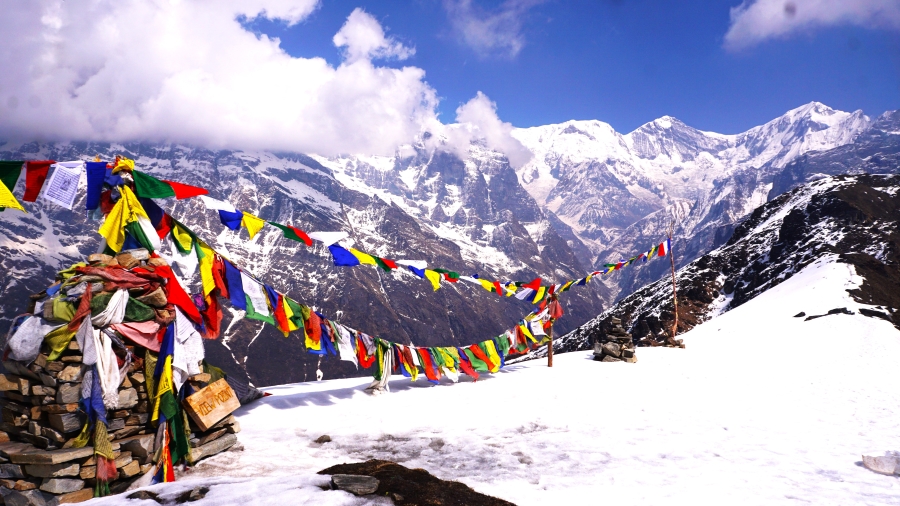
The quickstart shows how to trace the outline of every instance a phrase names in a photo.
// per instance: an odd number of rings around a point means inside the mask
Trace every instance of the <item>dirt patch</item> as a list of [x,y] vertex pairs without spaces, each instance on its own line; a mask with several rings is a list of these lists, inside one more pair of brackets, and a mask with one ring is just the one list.
[[336,465],[323,470],[318,473],[326,475],[343,474],[371,476],[377,478],[380,483],[375,495],[390,497],[397,506],[515,506],[513,503],[480,493],[461,483],[439,479],[423,469],[410,469],[393,462],[373,459],[366,462]]

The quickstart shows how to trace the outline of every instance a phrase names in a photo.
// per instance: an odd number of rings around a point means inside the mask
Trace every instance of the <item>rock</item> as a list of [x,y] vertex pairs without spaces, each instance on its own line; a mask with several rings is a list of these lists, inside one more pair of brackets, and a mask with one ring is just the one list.
[[165,292],[159,287],[149,293],[141,296],[135,299],[149,306],[156,308],[164,308],[168,303]]
[[92,479],[96,477],[96,465],[88,466],[83,465],[80,469],[79,478],[86,480]]
[[125,418],[129,416],[130,412],[127,410],[116,410],[118,411],[113,411],[110,415],[109,411],[107,414],[107,418],[110,419],[121,418]]
[[159,257],[154,257],[147,260],[147,264],[154,267],[167,266],[167,262],[163,259]]
[[51,497],[38,490],[29,490],[24,492],[14,491],[9,491],[3,498],[7,506],[49,506],[50,504]]
[[125,420],[121,418],[109,420],[108,431],[111,432],[119,430],[125,428]]
[[59,464],[34,464],[25,466],[25,472],[29,475],[44,478],[49,478],[73,476],[78,476],[81,467],[75,462],[67,462]]
[[378,479],[370,476],[339,474],[332,475],[331,483],[333,488],[346,491],[354,494],[358,496],[373,494],[377,490],[380,483]]
[[806,316],[806,313],[801,311],[801,312],[793,316],[796,318],[802,317]]
[[76,412],[80,409],[78,403],[67,403],[65,404],[52,404],[44,407],[44,410],[48,413],[54,414],[63,413],[72,413]]
[[601,356],[603,355],[602,344],[603,343],[597,342],[594,343],[593,354],[596,355]]
[[150,500],[154,501],[159,502],[159,497],[156,493],[145,490],[139,490],[132,493],[127,496],[127,499],[144,500]]
[[84,488],[84,481],[80,479],[70,478],[47,478],[43,480],[39,490],[54,494],[64,494],[78,491]]
[[622,358],[631,358],[635,356],[635,351],[631,349],[623,349],[621,353]]
[[119,441],[122,450],[131,452],[132,456],[137,458],[143,461],[152,456],[154,448],[154,441],[155,437],[153,434],[128,437]]
[[58,373],[63,370],[66,366],[66,364],[60,361],[54,361],[52,362],[48,362],[44,369],[51,373]]
[[200,373],[194,375],[189,378],[189,381],[193,381],[203,383],[208,383],[211,379],[211,375],[208,373]]
[[144,384],[145,382],[145,377],[143,373],[139,371],[131,374],[130,375],[130,380],[134,383],[140,384]]
[[93,498],[93,490],[90,488],[84,488],[84,489],[55,497],[55,504],[57,505],[61,504],[76,503],[87,501]]
[[122,468],[136,461],[134,461],[130,452],[124,451],[117,456],[115,460],[115,464],[116,468]]
[[62,357],[61,356],[61,360],[66,363],[76,363],[80,364],[81,363],[83,359],[82,355],[67,355]]
[[211,441],[215,440],[227,432],[228,431],[224,428],[215,430],[198,438],[194,438],[190,439],[190,446],[193,448],[201,446],[206,444]]
[[122,388],[130,388],[133,386],[130,380],[126,374],[126,376],[119,387]]
[[149,419],[149,413],[137,413],[129,416],[125,419],[125,426],[142,426],[146,425]]
[[39,396],[53,396],[57,393],[55,388],[41,385],[33,385],[32,388],[32,395]]
[[601,347],[605,354],[617,358],[621,356],[621,347],[616,343],[611,342],[607,343],[604,343]]
[[134,412],[141,413],[148,413],[149,409],[149,403],[146,401],[140,401],[133,409]]
[[862,462],[864,467],[876,473],[887,475],[900,475],[900,455],[889,455],[891,454],[879,457],[862,456]]
[[47,374],[42,373],[39,374],[40,380],[45,386],[50,387],[56,387],[57,383],[56,379],[51,376]]
[[176,495],[175,502],[178,504],[197,501],[204,498],[209,491],[208,487],[203,486],[195,489],[190,490],[183,492],[177,496]]
[[7,479],[19,479],[24,478],[21,466],[13,464],[0,464],[0,478]]
[[[19,443],[19,447],[3,449],[10,461],[17,464],[56,464],[85,458],[91,456],[94,450],[91,446],[80,448],[65,449],[48,451],[35,448],[33,446]],[[2,445],[7,445],[11,443],[5,443]]]
[[120,265],[126,269],[130,269],[139,265],[140,263],[140,259],[134,257],[132,254],[123,252],[116,256],[116,260]]
[[637,362],[637,358],[636,356],[634,357],[623,358],[622,360],[627,363],[635,363]]
[[130,462],[124,466],[120,467],[120,476],[124,478],[129,478],[140,474],[141,468],[140,464],[134,460],[130,460]]
[[36,483],[22,479],[18,480],[14,480],[0,479],[0,485],[6,488],[20,491],[33,490],[37,488]]
[[321,444],[322,444],[333,441],[332,440],[332,438],[328,435],[323,435],[313,441],[316,443]]
[[235,421],[233,424],[226,426],[226,430],[227,429],[229,433],[235,434],[240,432],[241,431],[241,427],[239,423],[240,422]]
[[63,444],[66,442],[66,438],[56,431],[48,427],[41,427],[41,436],[48,439],[52,443],[58,446]]
[[211,442],[192,450],[189,457],[189,464],[192,465],[204,458],[214,455],[228,449],[237,442],[237,437],[233,434],[225,434],[225,435]]
[[16,392],[22,395],[29,395],[31,384],[27,379],[8,374],[0,374],[0,391],[11,392]]
[[120,390],[118,393],[118,409],[127,409],[135,407],[138,403],[138,395],[137,391],[133,388],[127,388],[129,389]]
[[60,414],[51,414],[48,416],[51,427],[63,434],[68,434],[80,431],[83,425],[83,417],[78,413],[64,413]]
[[603,357],[602,362],[620,362],[623,361],[619,358],[616,358],[608,355]]
[[70,365],[66,366],[63,370],[58,373],[56,379],[61,382],[81,382],[83,375],[83,367],[79,364],[77,365]]
[[610,319],[610,323],[615,326],[621,325],[622,324],[622,320],[621,319],[616,317],[613,317]]
[[113,260],[112,256],[100,253],[96,253],[88,256],[87,260],[89,264],[109,264],[109,262]]
[[145,427],[141,426],[128,426],[118,431],[113,434],[113,439],[120,439],[134,435],[139,433],[145,430]]

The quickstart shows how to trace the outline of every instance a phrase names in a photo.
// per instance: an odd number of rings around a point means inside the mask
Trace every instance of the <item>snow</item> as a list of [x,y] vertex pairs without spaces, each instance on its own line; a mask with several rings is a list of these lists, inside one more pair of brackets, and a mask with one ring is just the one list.
[[[523,505],[612,503],[616,504],[898,504],[900,481],[861,468],[861,454],[877,455],[900,448],[896,422],[900,413],[900,389],[895,388],[900,335],[887,321],[855,315],[832,315],[808,321],[793,316],[801,311],[813,316],[843,306],[858,314],[859,306],[845,292],[861,281],[849,265],[820,260],[752,300],[683,334],[687,349],[639,348],[637,364],[593,362],[585,352],[556,355],[553,369],[540,360],[512,365],[475,383],[467,377],[458,384],[433,385],[393,376],[390,394],[372,397],[361,390],[370,380],[357,378],[267,388],[273,395],[242,408],[237,414],[244,430],[238,436],[246,450],[213,456],[188,472],[188,480],[162,489],[171,490],[200,482],[212,487],[210,495],[195,504],[361,504],[357,498],[316,488],[325,481],[313,474],[333,464],[379,458],[426,469],[440,478],[462,481],[477,490]],[[112,497],[96,504],[137,504]],[[325,433],[334,441],[320,445],[313,441]]]

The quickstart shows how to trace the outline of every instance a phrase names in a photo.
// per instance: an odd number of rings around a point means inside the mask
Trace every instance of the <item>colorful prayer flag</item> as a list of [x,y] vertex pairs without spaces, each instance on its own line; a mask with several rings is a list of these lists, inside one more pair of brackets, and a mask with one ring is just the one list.
[[243,217],[241,223],[248,231],[250,239],[252,240],[258,232],[262,229],[266,222],[260,218],[248,213],[244,212]]
[[331,244],[328,248],[332,255],[335,266],[353,266],[360,265],[359,259],[348,250],[336,244]]
[[41,161],[26,161],[26,188],[22,200],[28,202],[35,202],[46,179],[50,166],[56,161],[50,160],[45,160]]
[[284,237],[292,240],[305,243],[308,247],[312,247],[312,240],[304,231],[288,225],[283,225],[270,221],[269,224],[283,231]]

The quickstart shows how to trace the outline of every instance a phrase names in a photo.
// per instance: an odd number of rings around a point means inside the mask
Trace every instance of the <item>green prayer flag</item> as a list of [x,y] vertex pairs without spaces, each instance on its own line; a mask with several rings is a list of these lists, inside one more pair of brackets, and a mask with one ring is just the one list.
[[285,301],[286,301],[293,314],[289,319],[302,330],[304,330],[305,318],[308,318],[308,313],[306,317],[304,317],[304,313],[302,305],[287,297],[285,297]]
[[489,368],[485,362],[475,356],[473,352],[467,348],[463,348],[463,350],[468,357],[473,369],[478,372],[490,372]]
[[142,226],[136,221],[125,226],[125,230],[133,236],[138,242],[143,247],[152,253],[154,250],[152,243],[146,235]]
[[264,316],[258,313],[254,310],[252,301],[248,295],[245,295],[246,305],[247,306],[246,315],[247,318],[253,319],[265,322],[275,326],[275,321],[273,316]]
[[134,179],[135,188],[135,192],[138,197],[149,198],[158,198],[175,197],[175,192],[172,186],[147,174],[141,172],[137,170],[133,170],[132,175]]
[[378,266],[386,272],[392,271],[391,270],[391,269],[381,258],[373,256],[374,260]]
[[[11,194],[20,174],[24,161],[0,161],[0,180],[9,190]],[[0,206],[0,213],[6,209]]]

